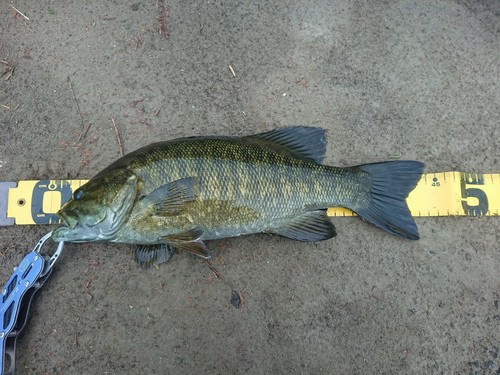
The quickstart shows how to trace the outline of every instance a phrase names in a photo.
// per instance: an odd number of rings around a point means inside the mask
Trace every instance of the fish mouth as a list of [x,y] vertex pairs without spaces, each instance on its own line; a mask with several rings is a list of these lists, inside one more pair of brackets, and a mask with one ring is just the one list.
[[78,216],[75,212],[66,210],[64,212],[60,210],[57,214],[62,221],[63,221],[63,225],[70,229],[74,229],[77,225],[79,220]]

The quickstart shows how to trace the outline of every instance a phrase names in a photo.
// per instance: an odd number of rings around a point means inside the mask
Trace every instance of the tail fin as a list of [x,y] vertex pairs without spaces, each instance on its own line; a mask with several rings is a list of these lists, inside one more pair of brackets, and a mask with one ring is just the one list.
[[390,161],[378,163],[361,165],[358,168],[369,174],[371,182],[369,205],[355,210],[356,213],[365,220],[386,231],[394,235],[408,239],[415,240],[419,239],[418,229],[413,219],[406,203],[406,198],[410,192],[414,189],[420,178],[424,167],[423,163],[416,161]]

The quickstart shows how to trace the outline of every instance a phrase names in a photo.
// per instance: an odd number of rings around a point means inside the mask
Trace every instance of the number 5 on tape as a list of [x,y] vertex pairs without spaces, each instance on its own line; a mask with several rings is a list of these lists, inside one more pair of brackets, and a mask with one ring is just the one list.
[[439,173],[434,173],[424,174],[414,191],[409,196],[407,201],[413,216],[498,216],[500,213],[500,174],[485,174],[454,172],[443,172]]

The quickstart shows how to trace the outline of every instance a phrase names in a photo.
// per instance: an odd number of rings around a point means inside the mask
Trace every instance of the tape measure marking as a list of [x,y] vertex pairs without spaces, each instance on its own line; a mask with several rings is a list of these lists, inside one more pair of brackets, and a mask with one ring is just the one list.
[[14,182],[1,182],[0,185],[0,226],[4,226],[13,225],[15,223],[13,218],[8,218],[7,215],[8,196],[10,189],[16,188],[17,184]]
[[15,220],[15,224],[19,225],[40,224],[56,224],[61,222],[56,214],[62,205],[71,198],[73,191],[89,180],[30,180],[28,181],[20,181],[16,187],[9,189],[6,216]]

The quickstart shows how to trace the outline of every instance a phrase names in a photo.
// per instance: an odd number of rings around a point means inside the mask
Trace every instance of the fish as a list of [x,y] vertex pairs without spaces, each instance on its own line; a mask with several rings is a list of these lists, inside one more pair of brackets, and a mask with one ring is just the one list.
[[326,131],[319,127],[294,126],[247,136],[213,136],[180,138],[151,144],[125,155],[104,169],[75,191],[71,199],[59,210],[58,215],[63,224],[54,230],[52,236],[53,240],[79,243],[84,242],[105,241],[137,245],[135,252],[135,260],[144,267],[169,262],[176,249],[190,252],[208,260],[212,254],[205,241],[258,233],[269,233],[300,241],[315,242],[331,239],[336,236],[336,229],[326,212],[327,207],[345,207],[357,213],[361,218],[395,236],[412,240],[419,239],[418,229],[405,201],[421,177],[424,167],[422,162],[410,160],[385,161],[342,168],[322,164],[326,150]]

